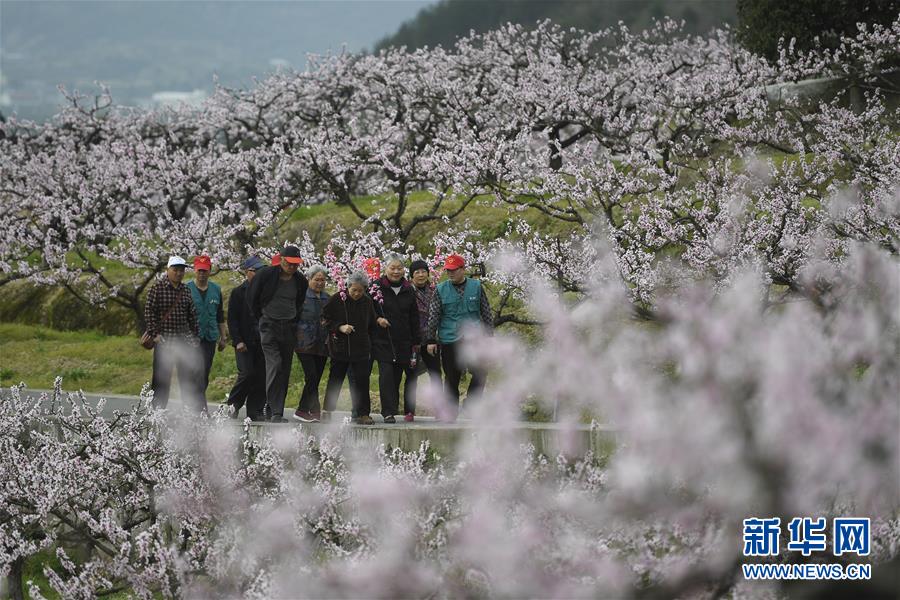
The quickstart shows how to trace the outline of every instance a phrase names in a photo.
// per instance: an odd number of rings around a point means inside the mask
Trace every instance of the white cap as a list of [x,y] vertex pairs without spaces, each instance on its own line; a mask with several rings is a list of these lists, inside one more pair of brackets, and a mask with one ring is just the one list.
[[167,267],[180,266],[187,266],[187,264],[183,258],[179,256],[171,256],[168,261]]

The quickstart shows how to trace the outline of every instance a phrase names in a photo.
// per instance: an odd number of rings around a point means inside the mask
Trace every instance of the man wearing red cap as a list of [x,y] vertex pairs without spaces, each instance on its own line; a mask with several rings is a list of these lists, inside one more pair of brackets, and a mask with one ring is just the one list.
[[438,284],[431,300],[427,328],[427,352],[434,357],[440,345],[441,363],[445,375],[444,390],[453,405],[453,411],[448,420],[455,420],[459,404],[459,383],[464,372],[468,370],[472,375],[467,394],[467,401],[478,396],[484,388],[486,373],[472,365],[464,365],[460,359],[459,347],[466,325],[479,324],[490,333],[493,327],[493,315],[481,281],[467,277],[463,257],[453,254],[446,258],[444,266],[448,279]]
[[205,254],[194,258],[194,280],[188,283],[187,287],[191,294],[198,317],[200,347],[203,358],[203,375],[199,385],[202,399],[206,402],[205,394],[208,387],[210,373],[217,346],[219,351],[223,350],[226,344],[225,337],[224,313],[221,289],[216,283],[209,281],[211,266],[211,258]]
[[308,287],[308,281],[298,270],[302,262],[299,248],[287,245],[280,253],[280,263],[276,266],[265,267],[257,271],[250,284],[247,300],[251,311],[258,321],[261,344],[265,358],[266,372],[266,401],[272,412],[271,421],[282,423],[288,422],[283,415],[296,342],[296,331]]

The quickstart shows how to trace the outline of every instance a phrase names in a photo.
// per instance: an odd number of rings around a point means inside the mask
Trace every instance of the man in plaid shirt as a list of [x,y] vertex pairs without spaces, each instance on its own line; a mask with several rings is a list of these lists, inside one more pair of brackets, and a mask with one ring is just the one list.
[[157,281],[149,291],[144,314],[148,333],[153,337],[154,341],[152,388],[154,392],[153,407],[163,408],[167,406],[173,370],[177,367],[183,402],[201,412],[207,412],[206,403],[199,391],[198,385],[202,366],[199,350],[199,325],[195,307],[190,291],[182,282],[185,274],[186,262],[179,256],[172,256],[167,263],[166,276]]

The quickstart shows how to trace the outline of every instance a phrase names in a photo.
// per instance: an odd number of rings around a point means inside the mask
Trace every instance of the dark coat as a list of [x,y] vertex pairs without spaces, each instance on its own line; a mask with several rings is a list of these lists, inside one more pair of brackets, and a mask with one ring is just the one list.
[[247,302],[248,282],[244,281],[241,285],[233,289],[229,297],[227,313],[227,321],[232,343],[235,347],[242,342],[248,346],[260,347],[260,338],[258,328],[258,322],[250,310],[250,306]]
[[[352,300],[348,294],[346,300],[342,299],[340,293],[334,293],[323,308],[322,317],[329,333],[328,345],[330,357],[337,360],[348,361],[369,360],[371,351],[371,338],[376,327],[376,316],[372,299],[364,294],[359,300]],[[349,335],[337,331],[344,324],[351,324],[355,330]]]
[[[278,286],[279,276],[282,270],[280,266],[267,266],[257,271],[251,283],[247,300],[252,314],[258,319],[262,317],[263,308],[271,301],[275,294]],[[297,293],[295,324],[301,317],[303,304],[305,300],[308,287],[308,282],[305,276],[297,272],[293,277],[298,283],[298,295]]]
[[377,361],[394,362],[402,364],[409,364],[413,346],[421,343],[420,317],[417,305],[415,291],[411,283],[405,279],[401,279],[401,288],[399,294],[395,294],[388,279],[383,277],[374,284],[381,290],[382,302],[374,302],[376,313],[390,322],[390,327],[384,328],[378,327],[372,340],[373,356]]
[[330,296],[324,292],[318,294],[308,289],[301,318],[297,326],[297,345],[295,350],[300,353],[322,356],[328,356],[326,342],[329,333],[322,322],[322,311]]

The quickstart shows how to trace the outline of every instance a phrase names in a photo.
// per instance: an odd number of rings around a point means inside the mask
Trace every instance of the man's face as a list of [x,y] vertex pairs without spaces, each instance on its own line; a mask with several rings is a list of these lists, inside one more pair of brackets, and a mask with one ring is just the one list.
[[414,284],[418,287],[424,287],[429,281],[429,271],[426,269],[417,269],[412,276],[412,280]]
[[356,300],[360,299],[363,296],[364,290],[363,286],[357,283],[355,283],[350,285],[348,289],[348,293],[351,299]]
[[169,280],[172,284],[177,285],[181,283],[184,277],[185,271],[185,266],[172,266],[167,268],[167,276]]
[[288,262],[282,258],[280,265],[283,275],[292,275],[297,272],[300,264]]
[[389,281],[393,283],[396,283],[402,280],[405,270],[404,266],[401,263],[394,261],[387,265],[386,271],[386,275]]
[[209,279],[209,274],[210,274],[209,270],[203,269],[195,269],[195,282],[202,286],[207,284]]
[[464,282],[466,275],[465,269],[466,268],[462,267],[457,269],[447,269],[448,277],[452,283],[458,284]]
[[246,280],[249,284],[252,280],[255,275],[256,271],[255,269],[249,269],[247,270],[246,271]]

